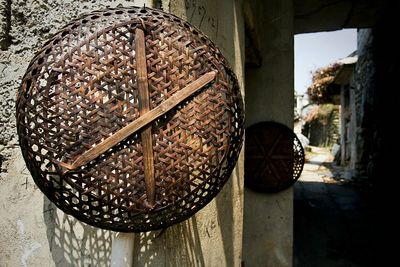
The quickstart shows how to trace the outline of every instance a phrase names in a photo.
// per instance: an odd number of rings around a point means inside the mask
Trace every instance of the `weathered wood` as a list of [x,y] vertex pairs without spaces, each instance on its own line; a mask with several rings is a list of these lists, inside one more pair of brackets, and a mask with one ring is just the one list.
[[[140,116],[145,115],[150,109],[150,104],[148,84],[145,45],[145,39],[143,30],[137,28],[135,31],[135,38],[137,77],[137,85],[139,93],[139,112]],[[141,134],[144,169],[147,199],[148,203],[151,207],[154,206],[155,200],[155,189],[154,166],[154,161],[152,139],[152,125],[146,125],[142,130]]]
[[118,131],[114,134],[97,145],[88,150],[76,159],[71,165],[65,164],[63,166],[70,170],[73,170],[91,161],[132,134],[166,113],[187,98],[214,79],[216,75],[216,71],[212,71],[205,74],[170,97],[158,106],[137,119]]
[[111,267],[131,267],[133,262],[134,242],[134,235],[131,233],[116,233],[112,241],[111,263]]

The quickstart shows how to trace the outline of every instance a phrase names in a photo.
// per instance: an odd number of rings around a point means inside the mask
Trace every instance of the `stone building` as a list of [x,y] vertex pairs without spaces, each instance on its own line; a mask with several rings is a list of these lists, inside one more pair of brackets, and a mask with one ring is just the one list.
[[358,101],[355,94],[354,75],[354,70],[357,60],[357,56],[352,57],[348,57],[340,61],[341,65],[329,87],[334,88],[338,88],[338,90],[331,89],[337,93],[340,106],[340,164],[343,166],[347,166],[351,169],[355,169],[357,158],[357,150],[356,145],[359,141],[357,137],[357,128],[358,128],[356,119],[357,107],[359,108]]
[[302,133],[310,140],[310,145],[314,146],[325,147],[330,147],[338,142],[339,136],[339,105],[335,104],[327,103],[326,104],[316,105],[315,104],[310,106],[310,110],[305,118],[304,124],[302,128]]
[[[363,72],[365,76],[358,76],[362,102],[361,124],[366,126],[360,135],[365,143],[364,153],[359,157],[367,163],[366,174],[377,182],[378,189],[390,177],[381,177],[381,173],[392,170],[393,159],[386,159],[384,152],[391,150],[392,130],[380,119],[392,113],[396,98],[388,97],[387,91],[394,91],[399,71],[397,63],[399,52],[392,38],[393,33],[397,33],[396,14],[400,9],[399,4],[388,1],[361,0],[349,1],[251,0],[247,1],[235,0],[175,0],[148,1],[132,0],[82,1],[62,0],[0,0],[0,150],[1,154],[0,195],[1,210],[0,223],[0,266],[109,266],[113,232],[94,229],[59,211],[39,192],[25,166],[16,141],[14,104],[16,91],[29,62],[39,47],[62,26],[81,14],[108,7],[142,5],[157,7],[185,19],[205,32],[219,47],[232,66],[239,80],[245,99],[247,126],[266,120],[274,120],[292,127],[294,95],[293,88],[293,36],[300,33],[335,30],[345,28],[372,28],[359,31],[359,41],[364,40],[371,45],[363,47],[372,53],[364,53],[359,48],[359,64],[355,72]],[[293,192],[291,188],[279,193],[266,195],[253,192],[243,187],[244,159],[242,154],[230,180],[215,199],[189,220],[169,228],[162,234],[151,232],[134,235],[134,266],[292,266],[293,218]]]
[[[340,122],[341,134],[340,143],[341,147],[340,160],[340,164],[347,167],[351,176],[356,177],[370,178],[374,177],[371,172],[376,166],[375,157],[381,147],[382,137],[375,141],[375,137],[381,136],[380,129],[376,129],[378,122],[373,119],[380,121],[382,119],[374,117],[374,112],[381,109],[382,102],[377,102],[376,94],[378,90],[375,85],[379,81],[376,75],[376,71],[377,62],[383,60],[376,57],[379,53],[376,47],[376,36],[382,37],[382,26],[378,24],[377,28],[369,29],[359,29],[357,35],[357,52],[358,56],[354,53],[340,62],[341,66],[335,76],[333,81],[329,86],[331,90],[337,92],[340,99],[340,109],[341,117]],[[338,91],[331,88],[340,88]],[[386,67],[385,65],[379,67]]]

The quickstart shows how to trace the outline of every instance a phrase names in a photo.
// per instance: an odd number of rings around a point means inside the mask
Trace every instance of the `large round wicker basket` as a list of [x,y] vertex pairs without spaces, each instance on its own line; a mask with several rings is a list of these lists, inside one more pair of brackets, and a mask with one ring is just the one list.
[[107,229],[128,232],[138,232],[164,228],[188,218],[207,204],[221,189],[230,176],[241,148],[243,131],[243,108],[237,79],[225,59],[209,38],[188,23],[172,15],[154,9],[133,7],[94,12],[73,21],[47,41],[31,62],[23,79],[17,98],[17,125],[20,143],[27,166],[39,188],[62,210],[89,224]]

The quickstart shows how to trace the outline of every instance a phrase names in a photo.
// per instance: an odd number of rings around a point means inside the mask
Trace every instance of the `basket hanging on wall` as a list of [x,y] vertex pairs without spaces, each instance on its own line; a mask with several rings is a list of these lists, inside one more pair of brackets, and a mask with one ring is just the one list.
[[89,224],[102,228],[126,232],[139,232],[164,228],[187,219],[203,207],[218,193],[229,178],[238,158],[242,142],[243,130],[243,112],[241,95],[237,80],[226,60],[208,37],[186,22],[174,16],[155,9],[131,7],[95,12],[73,21],[47,41],[31,62],[23,79],[17,98],[17,125],[20,144],[27,165],[37,185],[49,199],[65,212]]
[[277,192],[287,188],[294,184],[299,178],[303,168],[305,160],[304,151],[300,141],[296,135],[291,129],[284,125],[276,122],[268,122],[256,123],[246,129],[245,160],[245,186],[255,191],[262,192]]

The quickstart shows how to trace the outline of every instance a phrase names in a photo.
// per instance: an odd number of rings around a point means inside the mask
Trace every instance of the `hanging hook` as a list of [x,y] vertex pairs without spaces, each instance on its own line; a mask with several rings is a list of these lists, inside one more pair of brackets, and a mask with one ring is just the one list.
[[[144,20],[141,18],[139,18],[140,21],[142,25],[143,29],[143,31],[147,32],[146,31],[146,26]],[[146,6],[144,2],[142,9],[141,7],[140,11],[141,13],[145,13],[147,12],[146,10]]]
[[146,32],[146,26],[144,20],[141,18],[139,18],[140,21],[144,32]]

